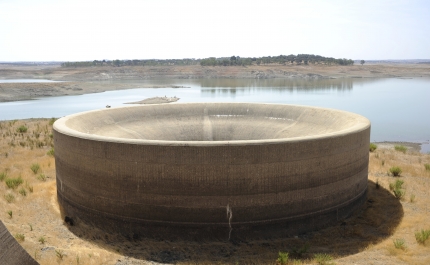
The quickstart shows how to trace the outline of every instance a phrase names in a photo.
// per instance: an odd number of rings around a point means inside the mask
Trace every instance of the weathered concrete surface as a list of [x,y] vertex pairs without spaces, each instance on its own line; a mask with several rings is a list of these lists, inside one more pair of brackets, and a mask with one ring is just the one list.
[[[239,103],[194,103],[127,107],[94,111],[68,116],[58,120],[54,125],[58,199],[63,208],[64,214],[98,224],[111,223],[115,230],[126,226],[132,230],[143,225],[166,225],[200,227],[217,226],[225,227],[250,225],[280,223],[291,225],[291,229],[302,232],[311,230],[346,217],[364,201],[367,187],[368,151],[370,136],[370,122],[364,117],[351,113],[328,109],[288,105]],[[227,209],[231,209],[232,219],[227,213]]]
[[34,260],[21,246],[9,232],[4,225],[2,221],[0,221],[0,264],[15,265],[38,265],[39,263]]

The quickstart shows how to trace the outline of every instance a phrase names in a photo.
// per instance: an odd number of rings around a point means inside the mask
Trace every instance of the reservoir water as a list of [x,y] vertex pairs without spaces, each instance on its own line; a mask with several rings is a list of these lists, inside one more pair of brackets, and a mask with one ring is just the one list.
[[[305,80],[301,79],[215,79],[143,80],[132,80],[128,81],[134,83],[139,82],[143,87],[149,84],[161,86],[166,85],[184,86],[185,88],[139,88],[98,93],[74,96],[47,97],[34,100],[0,103],[0,120],[60,117],[74,113],[90,110],[103,108],[107,105],[114,107],[122,106],[126,103],[157,96],[180,97],[178,103],[193,102],[250,102],[291,104],[317,106],[344,110],[360,114],[368,118],[372,122],[371,137],[371,142],[390,141],[399,141],[423,143],[422,152],[430,152],[430,79],[419,78],[411,79],[399,79],[395,78],[381,79],[348,78],[344,79]],[[115,81],[123,83],[127,81]]]

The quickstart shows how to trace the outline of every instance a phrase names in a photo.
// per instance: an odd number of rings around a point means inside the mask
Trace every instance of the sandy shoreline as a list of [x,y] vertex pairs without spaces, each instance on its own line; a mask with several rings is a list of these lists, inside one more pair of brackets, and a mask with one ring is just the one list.
[[[240,66],[214,67],[194,65],[190,66],[166,66],[144,67],[137,66],[65,68],[58,66],[34,66],[0,65],[0,79],[46,79],[66,82],[40,83],[0,83],[0,102],[26,100],[41,97],[53,96],[76,95],[134,88],[147,88],[178,87],[173,83],[175,79],[215,79],[219,78],[238,79],[291,79],[296,78],[308,80],[348,78],[407,78],[430,77],[430,64],[381,64],[376,65],[331,66],[319,65],[255,65],[244,67]],[[147,81],[156,79],[172,80],[172,84],[164,86],[154,85]],[[145,81],[145,84],[139,83],[139,80]]]

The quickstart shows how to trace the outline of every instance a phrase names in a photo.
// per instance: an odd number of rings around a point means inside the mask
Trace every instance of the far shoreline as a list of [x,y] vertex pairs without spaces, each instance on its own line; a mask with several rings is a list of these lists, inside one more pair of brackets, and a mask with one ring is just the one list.
[[[265,65],[235,66],[206,66],[194,65],[182,66],[178,65],[164,66],[127,66],[115,67],[111,66],[91,67],[62,67],[58,65],[31,66],[0,64],[0,79],[43,79],[62,82],[8,83],[0,83],[0,102],[7,102],[33,99],[39,97],[78,95],[117,90],[130,89],[138,87],[145,88],[177,87],[177,85],[173,83],[175,79],[189,80],[198,79],[296,79],[311,80],[353,78],[400,78],[404,79],[415,78],[430,78],[430,64],[370,64],[345,66],[335,65],[281,65],[277,64]],[[150,84],[151,80],[160,80],[159,79],[169,80],[173,82],[165,86]]]

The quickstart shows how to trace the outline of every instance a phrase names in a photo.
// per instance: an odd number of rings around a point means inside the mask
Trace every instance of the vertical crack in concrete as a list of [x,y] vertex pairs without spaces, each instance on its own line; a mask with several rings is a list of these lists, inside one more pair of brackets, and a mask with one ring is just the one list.
[[227,204],[226,209],[227,213],[227,217],[229,225],[229,230],[228,241],[230,240],[231,236],[232,228],[231,224],[232,214],[232,210],[229,205],[230,204]]

